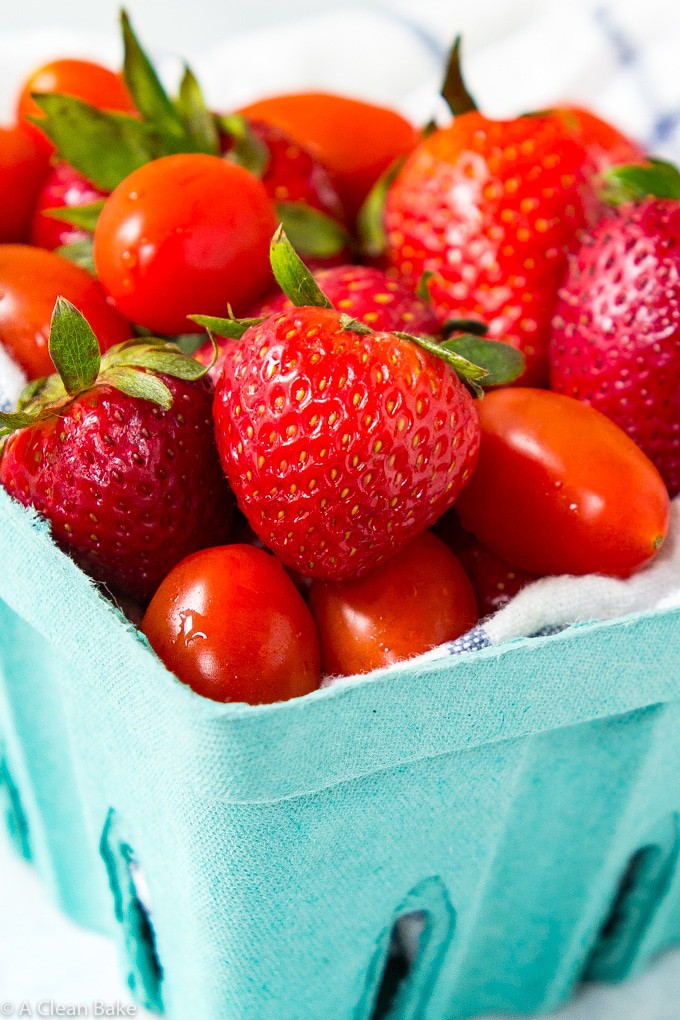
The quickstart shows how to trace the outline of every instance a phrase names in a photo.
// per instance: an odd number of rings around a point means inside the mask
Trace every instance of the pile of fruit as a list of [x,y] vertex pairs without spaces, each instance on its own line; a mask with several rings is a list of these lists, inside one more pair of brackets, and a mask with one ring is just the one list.
[[59,60],[34,72],[20,94],[16,125],[0,133],[0,355],[27,383],[15,407],[0,414],[0,482],[11,496],[48,519],[55,540],[135,620],[166,665],[199,693],[221,701],[271,702],[311,692],[325,675],[348,675],[392,664],[462,635],[538,575],[598,573],[624,578],[648,565],[665,539],[671,498],[680,492],[680,173],[587,111],[569,106],[494,122],[479,112],[465,86],[455,43],[443,91],[454,118],[419,131],[393,111],[343,97],[318,93],[275,96],[226,115],[209,110],[188,67],[174,97],[167,92],[123,13],[124,66],[120,74],[84,61]]

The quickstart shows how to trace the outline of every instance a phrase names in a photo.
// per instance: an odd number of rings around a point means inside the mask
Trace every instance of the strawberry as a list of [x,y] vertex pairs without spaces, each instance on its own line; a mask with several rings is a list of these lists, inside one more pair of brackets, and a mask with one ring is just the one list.
[[556,119],[547,115],[496,123],[473,111],[427,137],[409,158],[388,192],[385,215],[389,260],[413,286],[425,271],[434,274],[428,282],[433,305],[443,320],[452,315],[477,317],[488,323],[490,336],[504,339],[523,352],[528,363],[523,382],[537,386],[546,382],[548,331],[568,253],[578,232],[587,223],[585,153],[580,144],[564,135]]
[[84,570],[118,594],[142,601],[149,599],[170,568],[191,552],[227,540],[232,506],[215,449],[210,411],[212,387],[202,377],[203,369],[171,344],[149,340],[118,345],[100,359],[96,339],[82,316],[62,298],[55,307],[49,347],[61,374],[33,386],[20,413],[0,415],[0,433],[6,436],[0,462],[0,484],[22,504],[33,507],[50,522],[54,539]]
[[[441,328],[438,319],[428,304],[417,296],[400,280],[391,278],[381,270],[365,266],[344,265],[327,269],[318,270],[312,275],[335,309],[376,330],[389,331],[405,331],[416,334],[437,335]],[[281,293],[255,307],[251,314],[256,318],[295,309],[295,305],[285,294]],[[220,343],[221,353],[209,372],[215,382],[219,376],[229,344],[227,340]],[[205,366],[213,362],[213,347],[209,341],[195,355]]]
[[474,468],[478,447],[478,420],[474,401],[450,365],[461,365],[479,379],[480,371],[429,340],[398,333],[378,332],[334,310],[279,230],[272,246],[272,267],[285,292],[302,306],[250,324],[229,349],[216,390],[214,408],[217,441],[223,469],[254,532],[284,563],[309,576],[336,579],[358,576],[397,551],[408,539],[434,522],[454,500]]
[[[680,492],[680,200],[649,197],[638,202],[625,204],[602,220],[587,237],[572,262],[553,321],[551,345],[551,386],[556,390],[591,404],[623,428],[657,466],[672,496]],[[680,174],[677,175],[677,194],[680,199]]]
[[310,268],[341,264],[349,257],[350,238],[345,225],[345,215],[341,201],[325,167],[301,145],[280,129],[265,122],[233,114],[218,118],[221,151],[260,178],[275,208],[278,219],[283,223],[294,244]]
[[53,250],[62,246],[87,241],[91,238],[91,232],[70,222],[64,222],[46,213],[47,209],[58,213],[60,209],[72,210],[98,202],[105,197],[105,193],[96,188],[85,178],[66,163],[58,162],[52,168],[38,196],[32,219],[30,243],[35,246]]
[[472,535],[462,528],[455,508],[446,513],[435,525],[434,531],[459,559],[469,577],[478,605],[480,617],[491,615],[503,607],[527,584],[536,579],[536,575],[510,564],[487,548]]
[[549,329],[569,251],[575,246],[578,234],[598,210],[592,177],[604,158],[607,144],[614,155],[621,151],[601,128],[599,132],[583,112],[561,111],[503,121],[492,121],[480,113],[463,87],[455,46],[449,77],[455,72],[457,91],[444,93],[458,115],[450,126],[434,131],[421,142],[389,187],[383,212],[388,259],[413,286],[425,271],[433,274],[428,284],[434,307],[443,320],[450,315],[478,317],[489,325],[489,336],[503,339],[525,353],[527,366],[522,385],[547,384]]
[[589,110],[574,106],[562,106],[550,112],[560,120],[566,133],[581,143],[587,151],[592,162],[598,171],[606,171],[609,167],[619,164],[639,163],[644,161],[644,151],[638,143],[629,138],[608,122],[600,118]]
[[342,204],[326,170],[306,149],[281,130],[264,122],[232,115],[220,118],[221,135],[220,140],[222,152],[226,154],[232,153],[249,169],[260,174],[265,189],[274,203],[302,203],[327,215],[341,223],[345,220]]

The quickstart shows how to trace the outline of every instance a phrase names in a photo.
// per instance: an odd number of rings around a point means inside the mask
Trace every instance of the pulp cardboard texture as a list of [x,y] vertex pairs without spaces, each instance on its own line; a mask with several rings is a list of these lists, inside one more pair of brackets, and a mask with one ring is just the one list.
[[0,491],[0,722],[2,803],[14,844],[35,866],[55,900],[76,922],[117,936],[129,984],[139,1002],[176,1020],[368,1020],[373,1017],[397,922],[410,918],[410,966],[388,1008],[392,1020],[462,1018],[497,1010],[529,1014],[561,1004],[584,976],[617,981],[643,967],[654,954],[680,940],[680,758],[680,610],[655,611],[604,623],[581,624],[549,637],[525,639],[336,686],[287,703],[257,707],[218,704],[200,698],[169,674],[133,628],[51,540],[46,526]]

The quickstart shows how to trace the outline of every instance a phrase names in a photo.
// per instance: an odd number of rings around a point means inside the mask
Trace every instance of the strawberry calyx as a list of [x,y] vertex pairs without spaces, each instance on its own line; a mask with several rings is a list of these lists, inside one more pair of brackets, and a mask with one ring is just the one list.
[[96,336],[83,315],[65,298],[57,297],[50,324],[49,352],[57,371],[54,375],[30,382],[21,395],[18,412],[0,413],[0,439],[37,422],[58,415],[63,407],[74,398],[100,384],[110,385],[124,393],[156,404],[168,411],[174,402],[171,391],[158,375],[165,375],[188,381],[196,381],[206,375],[217,357],[218,349],[213,337],[213,362],[207,367],[180,351],[176,344],[164,339],[149,337],[132,339],[111,348],[102,356]]
[[274,276],[282,291],[296,307],[304,306],[319,307],[332,309],[333,305],[325,295],[289,240],[281,223],[273,236],[270,247],[270,261]]
[[67,206],[45,209],[42,214],[54,219],[93,233],[106,200],[102,198],[94,202],[78,206]]
[[218,115],[217,122],[219,130],[231,140],[231,148],[225,153],[225,157],[248,171],[261,180],[269,166],[271,158],[269,149],[265,142],[253,131],[246,117],[239,113]]
[[301,252],[306,258],[327,259],[353,247],[352,239],[346,228],[340,223],[327,214],[301,201],[275,203],[275,210],[278,218],[297,251]]
[[56,93],[32,93],[45,117],[31,119],[53,144],[59,156],[100,190],[110,192],[126,177],[141,166],[163,156],[186,152],[197,152],[219,155],[218,129],[214,116],[205,103],[196,79],[186,65],[176,99],[169,96],[133,30],[127,12],[121,11],[121,21],[124,49],[123,78],[140,116],[101,110],[72,96]]
[[224,338],[239,340],[250,327],[258,325],[265,320],[266,317],[237,319],[234,315],[230,305],[229,307],[229,316],[225,318],[199,314],[187,316],[188,318],[205,328],[210,334]]
[[461,35],[457,35],[451,48],[445,72],[444,80],[440,90],[440,94],[447,104],[454,117],[477,111],[478,105],[467,88],[462,71],[461,49],[462,39]]
[[601,176],[600,198],[608,205],[615,207],[625,203],[639,201],[647,197],[654,197],[680,200],[680,170],[672,163],[656,158],[649,158],[646,165],[631,164],[612,167],[605,170]]

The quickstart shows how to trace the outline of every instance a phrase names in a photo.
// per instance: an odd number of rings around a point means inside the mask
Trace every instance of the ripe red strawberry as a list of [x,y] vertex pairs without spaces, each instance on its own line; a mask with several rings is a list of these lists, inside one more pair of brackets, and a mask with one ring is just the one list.
[[[384,331],[402,331],[418,335],[437,335],[440,331],[439,320],[429,305],[418,297],[402,281],[392,278],[379,269],[365,266],[344,265],[315,271],[314,279],[336,310],[377,330]],[[296,306],[283,292],[253,308],[252,317],[260,317],[291,310]],[[210,377],[217,381],[231,340],[220,340],[221,354],[210,371]],[[206,366],[213,361],[213,346],[208,342],[195,355]]]
[[[223,130],[220,139],[222,152],[231,153],[236,146],[237,154],[243,153],[244,143],[252,145],[254,140],[259,152],[250,151],[250,159],[261,160],[261,165],[251,168],[260,171],[263,185],[274,203],[302,203],[331,217],[340,223],[344,223],[345,217],[341,201],[325,168],[306,149],[284,132],[274,126],[258,120],[242,118],[236,115],[222,119]],[[247,153],[242,155],[246,164],[249,162]],[[232,125],[232,134],[223,129]]]
[[680,491],[680,200],[649,198],[637,204],[628,204],[604,218],[588,236],[572,262],[553,321],[551,348],[551,388],[591,404],[625,430],[655,464],[673,496]]
[[470,580],[478,603],[480,618],[494,613],[505,606],[525,585],[536,579],[536,575],[510,564],[485,547],[471,534],[464,530],[454,508],[446,513],[435,526],[434,531],[456,555],[462,564]]
[[478,445],[478,424],[473,399],[451,369],[437,358],[394,334],[357,331],[332,309],[305,307],[270,317],[232,343],[216,392],[214,409],[217,440],[223,469],[254,532],[287,564],[310,576],[336,579],[359,575],[401,548],[410,537],[431,524],[452,503],[474,467]]
[[[0,415],[0,433],[12,433],[5,442],[0,463],[0,482],[11,495],[49,520],[55,540],[87,572],[119,594],[143,601],[149,598],[171,568],[192,551],[228,540],[232,502],[217,459],[210,410],[212,395],[209,383],[199,376],[199,367],[172,345],[146,341],[121,345],[106,354],[100,364],[94,336],[74,307],[60,299],[56,306],[50,346],[63,377],[51,377],[44,399],[18,415]],[[64,333],[77,333],[82,359],[64,355]],[[162,369],[156,377],[147,369]]]
[[587,151],[597,171],[605,171],[612,165],[638,163],[645,159],[643,148],[611,124],[597,116],[589,110],[574,106],[562,106],[551,112],[561,121],[565,131],[582,144]]
[[505,340],[524,352],[527,364],[523,384],[540,385],[547,381],[549,328],[569,250],[575,245],[577,233],[586,225],[593,195],[588,183],[591,166],[583,145],[566,135],[558,118],[550,115],[495,122],[471,111],[423,140],[398,175],[388,193],[384,214],[390,261],[414,287],[424,271],[434,273],[428,284],[433,304],[442,319],[452,316],[479,318],[489,325],[489,336]]
[[641,154],[638,147],[610,125],[584,110],[568,108],[497,122],[482,116],[465,85],[460,68],[460,37],[454,44],[441,93],[456,116],[452,124],[425,137],[389,187],[384,212],[388,259],[414,285],[425,270],[433,273],[429,286],[434,305],[441,317],[476,317],[489,325],[488,335],[506,341],[525,353],[526,369],[519,385],[547,384],[549,329],[569,251],[576,247],[578,234],[600,211],[594,183],[596,174],[617,159],[636,160]]
[[[485,372],[453,352],[455,340],[442,344],[401,333],[377,332],[331,308],[330,304],[279,229],[272,244],[272,267],[279,285],[303,306],[240,326],[236,321],[195,317],[203,324],[234,336],[215,393],[214,414],[218,449],[224,471],[254,532],[285,564],[308,576],[335,579],[358,576],[399,550],[409,539],[435,521],[453,502],[473,470],[478,452],[478,416],[474,401],[452,367],[463,370],[472,382]],[[481,350],[485,341],[469,337]]]
[[45,210],[60,209],[74,209],[94,203],[105,197],[105,193],[95,187],[85,178],[66,163],[58,162],[51,170],[38,196],[32,219],[30,243],[35,246],[53,250],[61,246],[91,239],[91,233],[83,229],[45,214]]
[[337,265],[347,261],[350,253],[350,238],[345,226],[345,214],[338,194],[325,167],[301,145],[280,129],[267,123],[236,114],[219,118],[221,149],[226,155],[260,178],[277,214],[307,265],[311,267]]

